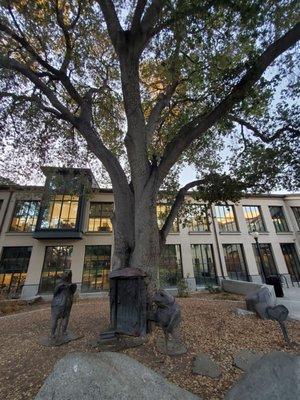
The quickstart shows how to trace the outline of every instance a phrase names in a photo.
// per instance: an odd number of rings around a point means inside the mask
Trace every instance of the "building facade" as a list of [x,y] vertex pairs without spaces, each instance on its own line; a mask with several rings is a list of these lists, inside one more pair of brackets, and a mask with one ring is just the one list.
[[[109,285],[108,276],[110,269],[114,243],[110,216],[113,209],[113,190],[97,188],[90,170],[43,168],[47,181],[44,187],[17,186],[10,182],[0,182],[0,287],[2,291],[23,297],[51,294],[57,281],[57,277],[65,270],[71,269],[73,274],[73,282],[77,282],[80,293],[107,292]],[[194,202],[192,197],[187,198],[186,207],[188,218],[183,222],[182,218],[175,221],[172,230],[168,236],[165,250],[161,257],[159,272],[159,282],[161,287],[175,287],[179,279],[186,278],[193,290],[209,284],[216,284],[222,278],[261,282],[264,275],[280,275],[289,284],[300,279],[300,194],[289,194],[285,195],[259,195],[247,196],[235,204],[222,204],[214,205],[208,209],[204,204]],[[158,225],[161,226],[170,206],[162,202],[157,205]],[[258,232],[257,243],[250,232]]]

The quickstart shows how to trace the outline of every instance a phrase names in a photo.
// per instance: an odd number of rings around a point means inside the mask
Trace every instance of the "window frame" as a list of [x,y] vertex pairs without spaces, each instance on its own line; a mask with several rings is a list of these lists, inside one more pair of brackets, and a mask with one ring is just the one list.
[[299,231],[300,229],[300,206],[291,206],[291,208],[293,212],[294,217]]
[[[283,206],[279,205],[270,205],[269,208],[270,215],[275,229],[276,233],[285,233],[290,232],[289,226],[287,221]],[[280,217],[280,222],[278,222],[278,217],[275,222],[271,209],[273,209],[275,208],[279,209],[282,215]],[[284,227],[283,230],[277,228],[280,226],[280,225]]]
[[[109,280],[105,283],[108,283],[108,287],[107,289],[103,288],[98,290],[97,289],[95,290],[91,289],[91,286],[92,280],[90,279],[91,275],[90,271],[95,270],[98,272],[101,270],[103,276],[103,271],[106,270],[111,271],[112,251],[112,245],[100,245],[96,244],[98,245],[86,245],[85,248],[83,267],[82,273],[81,288],[81,292],[84,293],[106,292],[109,290]],[[101,267],[93,267],[95,268],[86,267],[87,263],[87,259],[88,253],[87,255],[88,248],[92,248],[90,247],[105,247],[109,248],[109,260],[104,260],[109,262],[109,267],[108,269],[104,267],[100,268]],[[88,277],[89,275],[89,280],[84,280],[85,272],[89,271],[87,272],[89,272]],[[97,285],[97,279],[95,282],[95,288]]]
[[[196,286],[204,286],[207,284],[217,284],[218,278],[216,264],[214,251],[214,247],[212,243],[195,243],[197,244],[192,244],[191,243],[190,248],[192,255],[192,260],[194,276],[196,284]],[[214,276],[208,277],[206,278],[203,274],[208,273],[208,260],[207,258],[206,263],[203,263],[204,260],[203,255],[204,252],[207,252],[203,246],[208,246],[210,249],[211,254],[212,258],[212,267],[214,274]],[[201,256],[201,264],[199,262],[199,268],[201,271],[201,265],[205,265],[204,266],[203,270],[202,268],[202,278],[200,278],[199,274],[196,273],[196,258],[200,258],[198,257],[194,257],[194,252],[196,255],[196,246],[200,247],[199,248],[199,253]]]
[[[8,293],[11,293],[12,281],[13,278],[15,274],[18,275],[18,281],[16,287],[15,293],[20,294],[25,283],[27,275],[29,265],[32,253],[32,250],[33,246],[3,246],[2,248],[0,260],[0,277],[3,277],[0,281],[0,289],[3,284],[5,277],[5,275],[11,275]],[[6,250],[7,249],[27,249],[27,252],[30,253],[27,262],[26,267],[23,261],[22,265],[22,270],[16,270],[6,271],[2,270],[3,257]],[[25,257],[14,257],[14,259],[21,258],[25,259]],[[23,277],[24,279],[24,284],[20,284]],[[23,276],[25,273],[25,277]]]
[[[170,212],[172,205],[168,203],[158,202],[156,205],[156,212],[157,222],[159,230],[161,230],[164,224],[165,220],[165,218],[163,221],[161,227],[160,225],[157,221],[162,220],[162,218],[159,218],[158,215],[158,207],[163,206],[164,206],[167,208],[169,208],[168,213]],[[180,227],[179,218],[177,214],[172,224],[172,226],[168,234],[176,234],[180,233]]]
[[[227,204],[216,204],[214,205],[215,217],[217,222],[218,230],[219,228],[219,233],[223,234],[230,233],[240,233],[238,221],[236,216],[235,207],[233,204],[225,205]],[[230,208],[232,209],[233,218],[233,222],[230,223],[234,223],[236,228],[235,230],[222,230],[220,227],[219,221],[218,220],[217,211],[218,207],[227,208],[227,209]],[[224,215],[225,217],[225,214]]]
[[223,253],[225,261],[226,271],[227,269],[227,275],[228,275],[230,279],[235,279],[230,276],[231,271],[229,271],[228,267],[228,263],[226,262],[227,258],[227,247],[230,246],[238,246],[240,249],[239,256],[241,252],[242,258],[242,260],[239,258],[240,265],[244,264],[244,271],[243,273],[243,268],[241,268],[240,272],[245,275],[246,279],[240,279],[238,278],[238,274],[235,270],[236,276],[236,280],[243,281],[250,281],[249,273],[248,269],[247,260],[245,255],[244,246],[242,243],[222,243]]
[[[30,199],[26,200],[20,199],[16,199],[14,206],[13,211],[8,229],[8,233],[12,233],[21,234],[27,233],[29,234],[35,231],[35,230],[37,226],[40,212],[41,208],[41,200]],[[26,221],[24,225],[26,225],[29,217],[28,211],[30,210],[32,202],[33,203],[38,203],[36,218],[36,222],[34,226],[32,225],[30,226],[34,229],[30,230],[21,230],[23,231],[18,230],[14,230],[12,229],[12,225],[14,218],[22,219],[21,218],[23,217],[15,217],[15,213],[17,209],[19,203],[23,203],[21,202],[26,203],[24,202],[28,202],[30,203],[25,220]]]
[[[265,233],[267,232],[266,224],[264,218],[261,206],[259,205],[242,205],[244,219],[245,219],[246,224],[248,231],[248,233],[255,232],[255,231]],[[261,218],[262,230],[257,229],[257,225],[255,221],[255,229],[250,229],[249,225],[252,224],[248,222],[245,213],[245,209],[246,207],[250,208],[254,208],[255,207],[259,210],[260,218]]]
[[[182,255],[181,244],[176,244],[172,243],[170,244],[166,244],[165,247],[164,251],[161,255],[160,262],[159,260],[158,276],[159,286],[162,288],[173,288],[177,286],[177,284],[178,280],[184,278],[183,277],[183,268]],[[160,273],[161,268],[166,269],[167,269],[168,265],[162,263],[162,257],[166,257],[164,253],[167,247],[168,246],[175,246],[175,252],[177,268],[176,272],[177,276],[175,278],[177,279],[176,283],[175,280],[169,284],[161,284],[161,280]],[[180,258],[180,259],[177,258],[177,254],[179,254]],[[169,260],[172,257],[168,257]],[[172,280],[173,279],[171,276],[171,282]],[[179,263],[181,265],[178,265],[178,261]],[[177,245],[177,250],[176,248]]]
[[[90,225],[90,219],[94,219],[94,225],[93,223],[94,229],[96,224],[95,220],[97,219],[100,219],[99,227],[101,227],[101,223],[102,219],[107,218],[102,216],[102,212],[103,204],[112,206],[112,212],[114,208],[114,202],[110,201],[111,202],[105,201],[92,201],[90,202],[89,203],[89,211],[88,215],[87,228],[86,232],[88,233],[99,234],[112,234],[113,232],[113,226],[111,221],[110,220],[111,225],[111,229],[110,231],[92,230],[89,229]],[[101,206],[101,215],[98,217],[96,217],[90,218],[91,208],[93,204],[100,204]]]
[[[38,293],[43,294],[52,293],[54,290],[58,282],[59,277],[66,271],[68,271],[72,269],[72,258],[74,247],[73,245],[66,245],[62,244],[64,245],[55,245],[45,246],[44,257],[42,268],[41,272],[39,285],[38,289]],[[53,284],[49,285],[49,282],[48,285],[51,286],[50,290],[42,290],[43,288],[43,275],[45,268],[46,262],[51,263],[51,258],[50,261],[47,257],[47,253],[48,249],[53,249],[56,248],[65,248],[71,251],[69,255],[64,255],[64,261],[66,264],[68,257],[69,267],[67,268],[62,268],[58,269],[56,264],[56,268],[53,270],[47,266],[47,274],[46,278],[49,279],[50,273],[52,271],[54,271]],[[52,258],[53,256],[53,250],[52,252]]]
[[[280,243],[281,250],[284,258],[288,273],[290,274],[291,280],[293,282],[299,282],[300,280],[300,259],[295,243],[288,242],[290,243]],[[289,254],[288,254],[284,252],[284,247],[288,246],[294,250]],[[289,260],[295,261],[295,265],[288,265],[288,264],[286,256],[287,255]],[[291,275],[291,269],[293,273]]]
[[193,218],[192,221],[187,223],[187,225],[189,232],[190,233],[194,234],[195,233],[211,233],[211,230],[208,211],[209,210],[208,206],[204,203],[189,203],[191,204],[186,204],[187,207],[195,207],[193,206],[199,207],[199,208],[204,210],[205,215],[200,217],[202,218],[206,221],[206,225],[207,229],[205,230],[198,230],[200,229],[195,230],[193,229],[194,221],[196,222],[195,224],[197,228],[201,225],[204,226],[205,224],[199,221],[196,221],[196,218]]
[[[273,262],[274,270],[274,272],[270,270],[271,273],[268,275],[267,271],[265,269],[265,274],[267,278],[270,275],[279,275],[278,268],[274,254],[273,250],[272,243],[258,243],[260,249],[260,253],[261,251],[261,246],[268,246],[268,247],[270,250],[271,257]],[[252,247],[254,255],[256,262],[257,267],[259,274],[264,281],[264,275],[262,272],[262,267],[260,263],[260,259],[259,255],[257,251],[257,247],[256,243],[252,243]],[[261,253],[262,255],[263,258],[263,254]]]

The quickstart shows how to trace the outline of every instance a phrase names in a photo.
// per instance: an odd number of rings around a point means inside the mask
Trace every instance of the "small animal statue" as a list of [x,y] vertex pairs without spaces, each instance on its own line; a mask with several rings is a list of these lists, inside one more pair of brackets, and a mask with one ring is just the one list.
[[168,347],[169,335],[175,339],[175,340],[179,341],[179,328],[181,321],[181,315],[180,306],[176,303],[175,298],[164,290],[160,290],[154,294],[153,301],[157,308],[154,317],[155,322],[161,327],[164,333],[165,337],[165,344],[166,352],[168,352]]
[[[67,335],[67,328],[70,314],[73,302],[73,298],[77,288],[77,284],[72,284],[72,271],[67,271],[60,277],[60,283],[56,287],[53,294],[53,298],[51,304],[51,339],[54,340]],[[58,327],[59,320],[60,322]]]

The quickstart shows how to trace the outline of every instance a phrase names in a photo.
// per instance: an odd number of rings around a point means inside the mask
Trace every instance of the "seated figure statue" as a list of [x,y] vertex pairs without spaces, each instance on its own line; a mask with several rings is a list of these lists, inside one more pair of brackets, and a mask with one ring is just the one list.
[[59,336],[63,337],[67,335],[67,328],[69,320],[71,310],[73,302],[73,298],[77,288],[77,284],[72,284],[72,271],[67,271],[61,276],[60,281],[56,287],[53,294],[53,298],[51,304],[51,338],[56,340]]

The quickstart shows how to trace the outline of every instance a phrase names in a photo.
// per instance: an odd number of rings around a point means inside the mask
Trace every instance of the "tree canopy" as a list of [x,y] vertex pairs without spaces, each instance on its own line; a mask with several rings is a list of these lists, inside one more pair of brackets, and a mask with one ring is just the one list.
[[253,190],[270,190],[276,188],[295,189],[299,187],[299,103],[299,64],[297,64],[299,32],[299,2],[290,0],[126,0],[33,0],[0,0],[0,66],[1,82],[0,133],[2,141],[0,173],[13,177],[33,170],[37,164],[51,164],[100,167],[95,160],[101,160],[113,183],[119,181],[135,184],[139,175],[147,174],[151,168],[157,168],[159,187],[173,185],[184,162],[195,166],[200,183],[210,178],[213,190],[225,173]]

